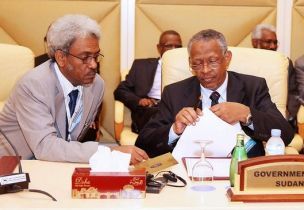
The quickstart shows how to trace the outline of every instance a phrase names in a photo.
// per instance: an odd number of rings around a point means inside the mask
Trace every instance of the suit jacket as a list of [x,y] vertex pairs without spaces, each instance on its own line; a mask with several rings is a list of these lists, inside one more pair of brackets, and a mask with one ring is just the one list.
[[[300,103],[298,99],[299,92],[298,89],[298,83],[296,79],[296,70],[294,69],[292,61],[289,58],[288,75],[288,95],[287,104],[288,118],[296,118]],[[300,91],[303,92],[303,90]],[[303,94],[304,96],[304,93]]]
[[[250,157],[264,155],[264,151],[262,141],[270,138],[270,132],[272,128],[282,129],[282,138],[287,146],[290,142],[294,135],[293,129],[278,110],[275,105],[271,100],[270,97],[265,79],[233,72],[228,72],[227,99],[228,102],[238,102],[250,107],[253,120],[254,130],[244,126],[242,128],[246,134],[256,141],[257,144],[249,151],[248,156]],[[163,154],[167,152],[171,152],[174,149],[168,146],[168,139],[169,131],[173,123],[174,123],[176,114],[184,107],[194,107],[197,103],[200,93],[200,85],[198,79],[194,76],[179,82],[169,85],[165,87],[162,95],[162,99],[160,103],[160,111],[151,119],[140,133],[138,137],[135,145],[145,150],[151,158],[152,157]]]
[[296,58],[295,64],[296,80],[298,85],[299,99],[302,105],[303,103],[304,105],[304,55],[302,55],[302,56],[297,59]]
[[[90,125],[94,120],[99,106],[102,100],[104,91],[104,82],[97,73],[95,79],[91,85],[83,87],[83,106],[84,108],[81,120],[71,133],[71,142],[66,141],[66,112],[63,91],[54,69],[53,63],[49,60],[30,71],[19,81],[11,94],[0,115],[0,127],[16,148],[19,154],[24,159],[36,158],[42,160],[57,161],[80,162],[88,162],[89,158],[97,151],[98,142],[91,142],[81,143],[82,137],[86,132]],[[5,141],[1,141],[0,150],[0,156],[8,154],[12,155],[14,154],[11,149]]]
[[116,99],[122,102],[133,112],[137,109],[138,103],[141,98],[146,98],[148,94],[152,87],[157,67],[158,63],[158,58],[150,58],[146,59],[138,59],[134,60],[133,64],[125,80],[121,82],[114,92],[115,101]]

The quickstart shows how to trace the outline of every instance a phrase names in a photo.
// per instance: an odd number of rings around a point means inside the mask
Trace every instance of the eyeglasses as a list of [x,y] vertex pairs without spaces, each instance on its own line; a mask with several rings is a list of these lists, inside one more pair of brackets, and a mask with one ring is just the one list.
[[260,39],[260,43],[261,42],[266,45],[272,45],[270,44],[278,45],[279,41],[278,43],[278,40],[266,40]]
[[79,57],[68,52],[62,50],[60,50],[66,54],[76,58],[80,60],[82,60],[83,64],[88,64],[92,62],[93,60],[97,63],[99,63],[101,61],[104,56],[103,54],[98,53],[98,54],[94,56],[88,55],[83,57]]
[[167,44],[161,44],[159,45],[165,48],[171,49],[176,48],[180,48],[183,46],[181,45]]
[[223,57],[217,58],[210,58],[210,59],[206,61],[202,60],[202,62],[198,63],[192,63],[191,59],[190,62],[190,66],[191,70],[196,71],[198,71],[204,69],[206,65],[209,69],[213,70],[217,70],[219,68],[223,61],[224,55],[225,57],[226,52],[225,52]]

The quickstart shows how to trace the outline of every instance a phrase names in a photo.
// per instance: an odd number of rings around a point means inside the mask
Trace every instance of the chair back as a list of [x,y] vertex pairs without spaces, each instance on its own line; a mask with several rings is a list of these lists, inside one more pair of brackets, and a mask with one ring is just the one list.
[[0,78],[2,78],[0,84],[0,112],[3,107],[5,102],[9,96],[10,93],[16,83],[23,74],[34,67],[34,55],[32,51],[28,48],[21,46],[17,45],[5,44],[0,44]]
[[[275,51],[266,50],[250,48],[233,47],[229,47],[229,49],[232,53],[232,58],[228,70],[234,71],[240,73],[257,76],[265,78],[267,83],[272,100],[283,115],[286,116],[287,90],[288,68],[289,62],[287,57],[280,53]],[[171,50],[165,52],[162,58],[162,90],[167,85],[190,77],[192,74],[189,68],[188,55],[187,48],[180,48]]]

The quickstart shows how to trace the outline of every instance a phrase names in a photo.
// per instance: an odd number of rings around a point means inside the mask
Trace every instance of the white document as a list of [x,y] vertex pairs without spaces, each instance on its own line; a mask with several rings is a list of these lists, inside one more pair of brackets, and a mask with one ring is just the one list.
[[177,161],[180,162],[182,157],[200,157],[201,152],[201,148],[197,140],[210,140],[213,142],[206,146],[205,151],[205,157],[226,157],[229,155],[236,143],[236,137],[237,133],[241,132],[241,127],[239,123],[234,124],[236,125],[231,125],[227,123],[218,117],[208,108],[204,108],[203,113],[198,122],[194,126],[192,125],[187,126],[184,131],[177,143],[174,149],[172,154]]
[[[230,164],[231,160],[230,158],[206,158],[206,160],[210,163],[213,168],[213,175],[215,180],[218,179],[228,179],[229,177]],[[194,164],[198,162],[201,159],[199,158],[185,158],[185,162],[187,170],[188,176],[191,177],[192,177],[192,171]]]

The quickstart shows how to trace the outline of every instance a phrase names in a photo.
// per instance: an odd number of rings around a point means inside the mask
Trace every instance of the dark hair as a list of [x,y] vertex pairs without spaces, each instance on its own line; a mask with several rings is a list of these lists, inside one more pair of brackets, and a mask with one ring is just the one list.
[[165,35],[175,35],[179,37],[180,37],[180,34],[174,30],[167,30],[163,32],[162,33],[160,36],[159,40],[159,44],[162,44],[161,41]]
[[223,55],[227,50],[227,44],[225,38],[223,34],[215,30],[211,29],[205,29],[207,30],[203,30],[195,34],[190,40],[188,44],[188,52],[190,52],[191,47],[194,42],[203,41],[205,41],[216,40],[222,49]]

